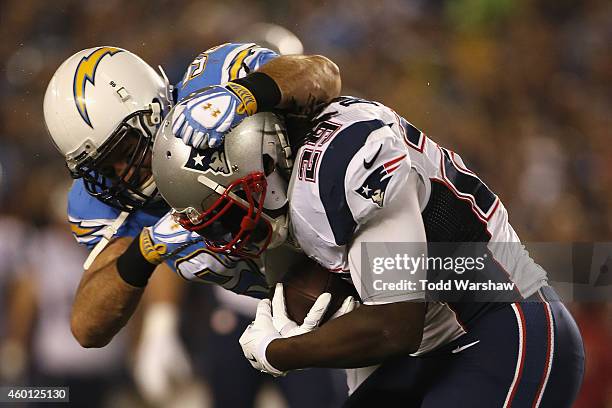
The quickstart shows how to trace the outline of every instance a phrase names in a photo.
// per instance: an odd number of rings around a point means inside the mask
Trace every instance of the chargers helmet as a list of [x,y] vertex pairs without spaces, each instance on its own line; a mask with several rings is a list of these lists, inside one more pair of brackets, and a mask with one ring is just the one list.
[[284,123],[277,115],[267,112],[259,113],[245,119],[226,136],[221,146],[204,150],[198,150],[186,145],[171,133],[173,109],[165,119],[154,143],[152,166],[154,176],[161,195],[173,209],[174,217],[185,229],[197,232],[204,237],[209,250],[237,256],[256,257],[268,247],[273,248],[283,243],[287,237],[288,228],[287,205],[287,180],[293,164]]
[[[134,53],[115,47],[97,47],[80,51],[68,58],[56,71],[47,88],[44,99],[44,116],[47,129],[57,149],[64,155],[69,171],[74,178],[83,178],[87,191],[102,201],[120,210],[129,212],[142,207],[152,199],[157,193],[153,178],[148,168],[150,164],[150,152],[156,131],[164,114],[171,106],[171,87],[162,70],[161,75]],[[118,169],[112,166],[112,161],[121,160],[124,164]]]

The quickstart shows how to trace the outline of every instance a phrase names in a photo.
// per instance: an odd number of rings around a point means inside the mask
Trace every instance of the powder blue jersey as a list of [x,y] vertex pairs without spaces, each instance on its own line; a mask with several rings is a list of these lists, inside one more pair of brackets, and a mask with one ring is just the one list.
[[[192,280],[215,283],[238,293],[261,297],[265,296],[267,290],[265,278],[255,263],[249,260],[234,259],[208,251],[203,243],[173,222],[170,216],[164,217],[169,208],[163,203],[158,202],[145,209],[141,209],[130,214],[116,232],[115,237],[136,237],[143,228],[153,226],[152,233],[154,239],[162,239],[168,247],[168,252],[174,253],[167,261],[168,265],[182,277]],[[233,79],[240,78],[255,70],[278,55],[272,51],[253,44],[227,43],[200,53],[187,68],[181,80],[175,87],[176,102],[183,100],[192,93],[206,87],[225,83]],[[104,234],[120,214],[120,210],[114,208],[101,202],[87,192],[82,179],[78,179],[73,184],[68,196],[68,217],[72,232],[77,242],[91,249],[99,242]]]

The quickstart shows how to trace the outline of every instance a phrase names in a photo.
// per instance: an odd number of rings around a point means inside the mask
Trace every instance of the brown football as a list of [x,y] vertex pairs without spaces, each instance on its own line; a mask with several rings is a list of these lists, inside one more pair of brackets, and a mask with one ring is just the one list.
[[[320,324],[325,322],[340,308],[346,297],[353,296],[357,301],[359,297],[353,285],[338,274],[330,271],[324,268],[314,261],[308,258],[304,258],[290,268],[281,281],[284,287],[285,301],[287,312],[290,318],[300,324],[302,324],[304,319],[320,294],[327,292],[332,295],[332,300]],[[273,294],[274,288],[272,288],[271,297]]]

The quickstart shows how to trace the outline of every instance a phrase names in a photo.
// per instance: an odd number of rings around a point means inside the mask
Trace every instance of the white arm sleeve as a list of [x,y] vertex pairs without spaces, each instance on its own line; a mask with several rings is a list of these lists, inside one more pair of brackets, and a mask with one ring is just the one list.
[[[359,229],[349,249],[349,259],[350,271],[353,282],[364,304],[381,304],[420,299],[424,298],[425,292],[421,290],[419,280],[426,280],[426,270],[422,268],[416,270],[414,274],[410,275],[406,271],[406,278],[418,284],[415,290],[402,290],[376,289],[372,283],[376,278],[385,282],[396,281],[397,273],[393,273],[392,277],[383,273],[374,277],[371,267],[362,268],[362,255],[361,244],[367,242],[407,242],[412,244],[402,246],[403,253],[410,252],[406,255],[420,258],[427,253],[427,245],[425,231],[419,207],[417,192],[418,176],[415,171],[411,171],[401,188],[397,189],[392,200],[388,200],[382,208]],[[389,252],[388,256],[396,256]]]

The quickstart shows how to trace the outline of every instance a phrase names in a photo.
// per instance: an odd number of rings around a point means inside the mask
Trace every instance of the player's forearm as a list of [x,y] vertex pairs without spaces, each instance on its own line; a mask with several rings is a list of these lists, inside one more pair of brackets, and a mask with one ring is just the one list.
[[338,66],[326,57],[318,55],[307,56],[295,55],[288,55],[279,57],[262,66],[258,71],[266,74],[276,82],[281,94],[280,103],[275,107],[285,109],[309,107],[314,104],[326,102],[340,95],[341,85],[341,80]]
[[84,274],[78,289],[74,305],[71,324],[73,333],[79,342],[85,347],[104,347],[112,338],[127,322],[132,315],[155,268],[163,262],[166,246],[162,244],[156,244],[152,239],[148,228],[144,228],[136,239],[126,237],[115,240],[97,257],[92,265]]
[[127,322],[132,315],[142,296],[143,289],[128,284],[119,276],[116,266],[117,259],[130,244],[132,238],[120,238],[109,245],[96,259],[90,268],[84,273],[77,291],[72,311],[71,326],[73,334],[79,343],[84,347],[104,347]]
[[375,306],[363,306],[354,311],[329,322],[313,332],[298,336],[275,340],[271,342],[266,351],[266,356],[271,365],[283,371],[309,367],[351,368],[368,366],[379,363],[389,357],[411,353],[417,350],[421,342],[425,307],[425,303],[402,302]]

